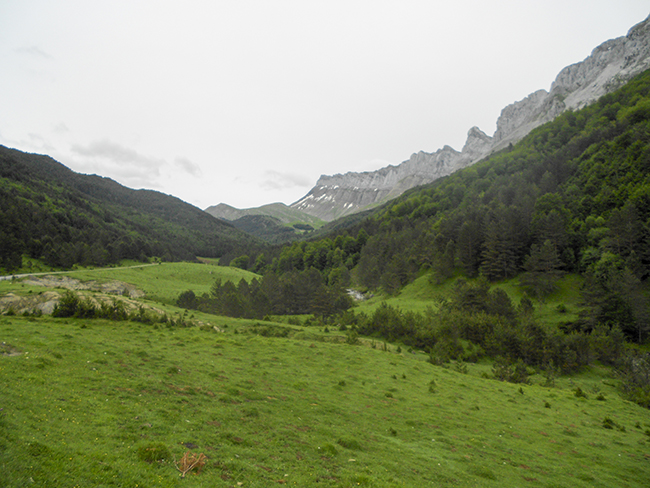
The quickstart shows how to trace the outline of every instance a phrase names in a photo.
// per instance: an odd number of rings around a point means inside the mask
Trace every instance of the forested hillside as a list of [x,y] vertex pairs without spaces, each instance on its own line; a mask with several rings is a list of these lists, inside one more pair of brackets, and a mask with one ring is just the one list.
[[432,270],[437,281],[443,281],[460,270],[469,278],[481,275],[491,282],[518,276],[531,297],[542,298],[553,290],[556,281],[565,273],[579,273],[585,277],[587,311],[579,323],[566,326],[587,331],[599,323],[617,323],[629,337],[641,342],[648,337],[649,323],[645,285],[650,274],[650,72],[644,72],[620,90],[579,111],[566,113],[536,130],[519,143],[475,165],[429,185],[408,192],[354,226],[315,241],[295,243],[267,256],[267,270],[282,274],[315,268],[328,284],[355,285],[394,294],[425,270]]
[[0,146],[0,268],[10,271],[21,267],[23,255],[44,260],[48,265],[66,268],[78,263],[86,265],[102,265],[125,259],[144,259],[153,255],[169,260],[182,260],[193,259],[197,256],[217,257],[238,254],[244,250],[256,248],[260,241],[174,197],[150,190],[131,190],[107,178],[78,174],[47,156],[28,154]]

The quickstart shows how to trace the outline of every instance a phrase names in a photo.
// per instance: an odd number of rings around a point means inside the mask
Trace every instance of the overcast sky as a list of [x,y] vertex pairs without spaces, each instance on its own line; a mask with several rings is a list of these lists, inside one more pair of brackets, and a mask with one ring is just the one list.
[[129,187],[156,189],[203,208],[223,202],[242,209],[279,201],[290,204],[304,196],[322,174],[368,171],[399,163],[419,151],[433,152],[445,145],[461,150],[468,130],[475,125],[491,136],[502,108],[541,88],[548,90],[562,67],[584,60],[596,46],[609,39],[619,37],[650,14],[648,0],[350,0],[180,1],[0,0],[0,144],[29,152],[47,154],[76,171],[110,177]]

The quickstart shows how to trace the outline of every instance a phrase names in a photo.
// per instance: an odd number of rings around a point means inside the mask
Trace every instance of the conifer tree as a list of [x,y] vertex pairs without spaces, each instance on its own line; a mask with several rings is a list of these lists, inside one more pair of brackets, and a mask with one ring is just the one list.
[[561,278],[562,274],[561,269],[563,265],[556,248],[549,238],[541,246],[535,245],[531,246],[531,251],[524,264],[525,273],[521,279],[522,285],[527,288],[540,299],[554,291],[556,287],[557,281]]

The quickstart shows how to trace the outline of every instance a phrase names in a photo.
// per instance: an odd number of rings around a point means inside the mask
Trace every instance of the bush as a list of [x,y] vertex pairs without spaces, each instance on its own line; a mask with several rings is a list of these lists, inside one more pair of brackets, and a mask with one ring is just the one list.
[[139,459],[148,463],[161,462],[171,458],[171,454],[167,447],[162,443],[151,443],[137,448],[137,455]]
[[336,441],[338,442],[336,443],[343,447],[350,450],[361,450],[361,446],[357,440],[349,438],[342,438]]
[[514,383],[528,383],[528,376],[529,376],[527,368],[524,362],[520,359],[513,363],[503,358],[497,358],[492,367],[492,371],[494,378],[503,381]]
[[54,308],[52,314],[53,317],[71,317],[75,316],[80,301],[76,294],[71,291],[67,290],[60,299],[58,304]]
[[620,361],[617,369],[617,373],[621,380],[621,385],[624,395],[627,399],[636,403],[646,408],[650,408],[650,353],[631,350]]
[[579,386],[575,390],[575,396],[579,398],[587,398],[587,396],[582,390]]

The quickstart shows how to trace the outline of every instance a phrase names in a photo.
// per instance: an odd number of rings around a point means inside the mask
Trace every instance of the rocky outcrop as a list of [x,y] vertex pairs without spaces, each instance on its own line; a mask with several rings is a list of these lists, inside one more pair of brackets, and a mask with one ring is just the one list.
[[520,140],[534,128],[552,120],[564,111],[582,108],[605,94],[617,89],[634,76],[650,68],[650,16],[644,21],[633,27],[626,36],[608,41],[595,48],[584,61],[566,67],[558,74],[549,91],[539,90],[503,109],[497,121],[497,128],[492,138],[476,127],[469,129],[466,143],[460,153],[447,145],[433,153],[418,152],[399,165],[386,167],[372,172],[339,174],[332,176],[321,175],[316,185],[306,196],[291,205],[291,207],[328,221],[380,204],[398,196],[409,188],[428,183],[474,163],[494,152]]

